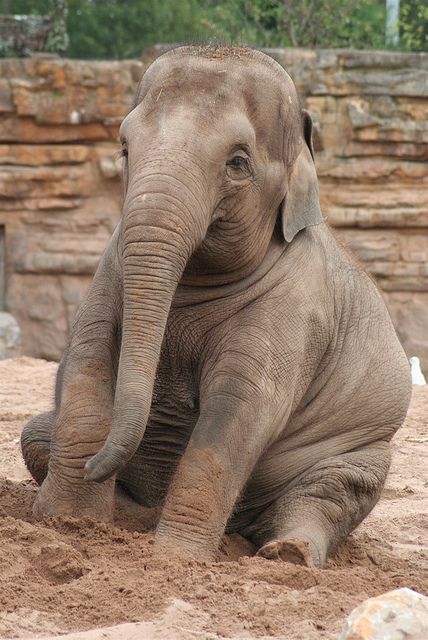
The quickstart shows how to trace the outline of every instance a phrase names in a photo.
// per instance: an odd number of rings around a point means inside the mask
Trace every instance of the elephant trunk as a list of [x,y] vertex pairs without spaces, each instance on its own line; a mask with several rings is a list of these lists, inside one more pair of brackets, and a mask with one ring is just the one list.
[[124,300],[121,350],[115,396],[112,428],[103,448],[85,464],[85,476],[87,480],[100,482],[110,477],[126,464],[135,453],[143,437],[149,415],[156,372],[169,311],[176,288],[190,256],[202,239],[208,225],[201,224],[200,202],[183,182],[176,178],[162,181],[156,173],[150,177],[139,180],[139,196],[127,198],[123,220],[123,282]]

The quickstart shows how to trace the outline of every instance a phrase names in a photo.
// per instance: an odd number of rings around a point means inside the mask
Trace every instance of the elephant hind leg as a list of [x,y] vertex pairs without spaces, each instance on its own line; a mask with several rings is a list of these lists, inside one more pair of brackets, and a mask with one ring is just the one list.
[[25,426],[21,435],[21,448],[24,460],[27,467],[32,476],[40,486],[47,475],[50,451],[51,437],[54,419],[54,411],[43,413],[32,418]]
[[328,557],[347,536],[368,514],[378,501],[390,464],[390,447],[388,442],[378,441],[352,452],[331,457],[321,461],[296,478],[286,492],[264,511],[247,527],[240,532],[259,547],[258,555],[268,558],[278,558],[298,564],[323,566]]

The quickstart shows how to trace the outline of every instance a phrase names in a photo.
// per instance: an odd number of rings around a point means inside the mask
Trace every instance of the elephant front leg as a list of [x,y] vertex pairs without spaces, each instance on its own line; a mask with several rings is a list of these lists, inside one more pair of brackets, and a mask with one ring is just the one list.
[[228,378],[202,401],[200,416],[189,443],[172,481],[156,534],[156,545],[209,560],[214,557],[234,506],[256,462],[270,437],[270,396],[257,392],[251,393],[248,387],[244,390],[236,380]]
[[[38,517],[49,515],[69,515],[77,517],[88,516],[109,521],[112,517],[114,484],[114,478],[100,484],[84,481],[84,466],[87,460],[102,447],[111,426],[112,388],[107,363],[87,358],[78,372],[71,367],[71,381],[64,384],[60,407],[53,428],[49,460],[48,472],[39,491],[34,508],[34,514]],[[99,380],[94,370],[98,371]]]
[[80,309],[75,322],[69,347],[59,371],[57,384],[55,418],[53,424],[50,444],[48,473],[39,491],[34,508],[35,516],[53,515],[90,516],[98,519],[111,520],[113,511],[114,477],[102,483],[86,481],[84,477],[85,462],[101,449],[111,428],[116,366],[118,358],[117,332],[119,324],[119,307],[120,283],[116,272],[105,255],[95,276],[86,300]]

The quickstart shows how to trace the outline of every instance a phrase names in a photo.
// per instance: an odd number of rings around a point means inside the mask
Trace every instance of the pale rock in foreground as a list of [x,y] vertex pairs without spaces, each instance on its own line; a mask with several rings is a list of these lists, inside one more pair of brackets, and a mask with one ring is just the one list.
[[20,339],[21,334],[20,329],[14,317],[10,314],[6,312],[0,312],[0,360],[2,360],[20,355],[21,340]]
[[428,636],[428,597],[407,588],[401,588],[367,600],[357,607],[350,615],[338,640],[426,640]]

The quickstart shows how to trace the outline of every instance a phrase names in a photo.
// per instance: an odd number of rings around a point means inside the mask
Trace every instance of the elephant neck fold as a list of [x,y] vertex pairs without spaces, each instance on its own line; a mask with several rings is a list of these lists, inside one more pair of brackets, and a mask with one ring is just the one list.
[[287,250],[288,244],[282,241],[273,240],[270,244],[265,256],[263,260],[255,270],[245,277],[227,284],[208,286],[204,284],[200,286],[180,282],[176,291],[172,305],[173,307],[177,308],[200,304],[214,300],[236,296],[242,293],[247,293],[251,298],[251,291],[258,295],[262,293],[264,288],[267,290],[283,279],[286,269],[278,268]]

